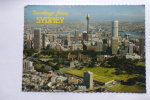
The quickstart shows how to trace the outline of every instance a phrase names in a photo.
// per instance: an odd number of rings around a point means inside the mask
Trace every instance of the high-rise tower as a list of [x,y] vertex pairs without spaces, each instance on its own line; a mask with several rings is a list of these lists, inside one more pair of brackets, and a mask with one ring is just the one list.
[[119,21],[114,21],[112,24],[112,37],[118,37],[118,25]]
[[71,45],[70,33],[68,31],[67,36],[68,47],[69,46]]
[[84,82],[85,86],[89,89],[92,89],[93,87],[93,73],[89,71],[85,71],[84,74]]
[[29,32],[27,35],[27,48],[32,48],[32,36]]
[[140,37],[142,38],[139,38],[139,54],[142,56],[144,56],[145,52],[145,41],[144,37]]
[[114,21],[112,24],[112,40],[111,44],[112,52],[113,55],[117,54],[118,50],[119,43],[118,32],[118,24],[119,22],[118,21]]
[[128,52],[131,56],[133,53],[133,47],[136,46],[132,43],[130,43],[128,47]]
[[45,49],[46,47],[46,35],[44,33],[42,36],[42,48]]
[[88,41],[89,39],[89,35],[85,32],[82,33],[82,38],[84,41]]
[[101,52],[103,51],[103,41],[101,40],[97,42],[97,44],[96,51]]
[[74,36],[74,40],[77,41],[79,40],[79,31],[76,30]]
[[40,50],[41,48],[41,40],[40,42],[41,38],[41,29],[34,29],[33,34],[34,32],[34,43],[33,41],[34,45],[34,49]]
[[87,23],[87,34],[89,34],[89,23],[90,17],[88,13],[86,17]]

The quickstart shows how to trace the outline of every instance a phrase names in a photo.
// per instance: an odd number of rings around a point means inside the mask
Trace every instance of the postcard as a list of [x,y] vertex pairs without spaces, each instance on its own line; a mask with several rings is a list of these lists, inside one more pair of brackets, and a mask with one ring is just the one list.
[[24,41],[23,50],[22,83],[22,91],[25,92],[88,92],[96,93],[97,92],[101,93],[105,92],[124,93],[146,93],[146,79],[145,50],[145,5],[28,5],[24,7]]

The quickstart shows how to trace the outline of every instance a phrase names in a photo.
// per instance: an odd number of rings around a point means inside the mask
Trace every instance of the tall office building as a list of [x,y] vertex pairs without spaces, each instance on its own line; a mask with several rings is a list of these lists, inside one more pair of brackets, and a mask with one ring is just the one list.
[[112,37],[118,37],[118,25],[119,21],[114,21],[112,24]]
[[67,36],[67,41],[70,42],[70,33],[68,31]]
[[74,36],[75,41],[78,41],[79,39],[79,31],[76,30]]
[[112,54],[115,55],[118,53],[118,44],[119,46],[118,38],[114,37],[112,37],[112,43],[111,41],[112,47]]
[[26,44],[27,44],[27,48],[32,48],[32,36],[29,32],[27,35],[27,39]]
[[67,38],[68,46],[72,45],[71,44],[70,35],[69,31],[67,34]]
[[33,62],[25,59],[24,61],[23,59],[23,72],[30,70],[34,70]]
[[46,35],[44,33],[42,36],[42,48],[45,49],[46,47]]
[[34,42],[33,40],[34,49],[40,50],[41,48],[41,40],[40,42],[41,36],[41,30],[39,29],[34,29],[33,34],[34,32]]
[[84,84],[88,89],[92,89],[93,87],[93,73],[89,71],[85,71],[84,74]]
[[114,21],[112,24],[112,43],[111,41],[112,54],[114,55],[118,53],[119,40],[118,35],[118,21]]
[[89,34],[89,23],[90,17],[88,13],[86,17],[87,23],[87,34]]
[[128,48],[128,52],[131,56],[133,53],[133,48],[135,45],[131,43],[130,43]]
[[84,41],[88,41],[88,37],[89,37],[87,33],[85,32],[82,33],[82,38]]
[[145,38],[143,37],[142,36],[139,40],[139,54],[142,56],[144,56],[145,52]]
[[101,40],[97,42],[96,51],[101,52],[103,51],[103,41]]

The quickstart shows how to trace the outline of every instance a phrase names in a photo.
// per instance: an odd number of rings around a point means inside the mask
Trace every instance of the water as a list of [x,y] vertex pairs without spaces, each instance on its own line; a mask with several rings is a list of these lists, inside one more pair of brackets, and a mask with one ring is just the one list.
[[119,32],[119,34],[124,34],[122,35],[129,34],[131,35],[128,37],[132,38],[136,38],[145,37],[145,34],[143,33],[129,32]]
[[62,32],[60,33],[52,33],[50,34],[54,34],[63,35],[68,33],[73,34],[75,33],[73,32]]
[[[131,35],[128,37],[132,38],[136,38],[145,37],[145,34],[143,33],[130,32],[119,32],[119,34],[124,34],[122,35],[129,34]],[[63,32],[59,33],[52,33],[54,34],[63,35],[69,33],[67,32]],[[70,34],[74,34],[76,32],[69,32]]]

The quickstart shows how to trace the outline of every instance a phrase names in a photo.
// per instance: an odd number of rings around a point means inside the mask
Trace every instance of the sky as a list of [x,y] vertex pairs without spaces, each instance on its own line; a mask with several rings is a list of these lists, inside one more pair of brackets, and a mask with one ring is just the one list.
[[[38,12],[42,12],[46,10],[48,12],[55,12],[55,14],[58,10],[62,12],[66,12],[69,14],[67,15],[63,15],[64,18],[65,16],[65,21],[76,21],[83,22],[87,20],[85,18],[88,13],[90,16],[90,21],[111,21],[115,20],[124,21],[141,22],[144,22],[145,20],[145,6],[143,5],[92,5],[94,6],[90,5],[89,6],[83,5],[76,6],[70,5],[63,6],[55,5],[27,5],[29,6],[25,6],[25,21],[35,21],[35,17],[42,17],[42,15],[34,15],[33,16],[32,11],[35,10]],[[46,17],[48,17],[47,15]],[[60,17],[62,17],[61,15]]]

